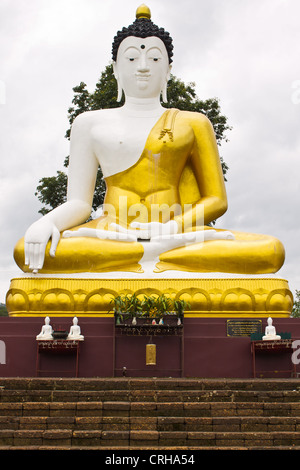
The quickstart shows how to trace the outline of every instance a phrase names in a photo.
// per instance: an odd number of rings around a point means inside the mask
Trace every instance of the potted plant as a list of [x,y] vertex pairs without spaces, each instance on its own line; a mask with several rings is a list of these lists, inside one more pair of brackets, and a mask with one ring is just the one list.
[[172,309],[172,302],[170,298],[165,296],[163,293],[162,295],[157,298],[157,310],[159,319],[162,324],[164,316],[168,315],[171,313]]
[[142,305],[142,311],[143,311],[142,315],[151,320],[157,320],[162,324],[164,316],[170,314],[172,309],[172,300],[163,294],[159,296],[151,295],[153,296],[145,296]]
[[141,310],[142,308],[140,299],[134,294],[132,295],[127,294],[123,295],[120,295],[112,299],[110,303],[114,305],[114,314],[116,318],[116,324],[120,324],[122,322],[126,319],[130,318],[134,319]]
[[155,318],[157,314],[157,305],[156,297],[154,296],[144,296],[141,307],[142,307],[142,316],[147,317],[145,318],[155,319]]
[[116,324],[120,324],[121,321],[123,321],[123,315],[125,308],[125,304],[123,296],[119,295],[119,296],[113,298],[109,303],[114,305],[113,309],[115,318],[116,320]]
[[183,299],[178,299],[174,301],[174,310],[180,323],[182,322],[184,316],[184,312],[187,308],[191,309],[190,304]]
[[145,317],[149,321],[158,320],[161,324],[164,320],[164,317],[168,315],[176,315],[179,324],[181,323],[184,315],[184,311],[188,308],[190,308],[190,304],[182,299],[178,299],[173,302],[170,298],[163,294],[159,296],[154,295],[150,296],[144,296],[142,302],[135,293],[133,294],[126,294],[120,295],[112,299],[111,302],[113,305],[114,314],[116,319],[116,324],[120,324],[125,319],[131,319],[133,324],[136,324],[136,317]]
[[134,324],[136,324],[136,317],[139,316],[139,315],[142,310],[142,304],[141,300],[137,297],[135,293],[130,296],[127,296],[126,301],[128,302],[127,305],[127,311],[130,315]]

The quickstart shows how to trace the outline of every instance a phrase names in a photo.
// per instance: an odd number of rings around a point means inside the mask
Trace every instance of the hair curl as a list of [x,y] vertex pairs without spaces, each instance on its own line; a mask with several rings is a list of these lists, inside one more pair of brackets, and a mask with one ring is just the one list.
[[114,61],[116,61],[118,49],[122,41],[126,38],[130,36],[145,38],[153,36],[157,37],[162,40],[165,45],[168,55],[170,64],[172,62],[173,50],[173,46],[172,39],[169,33],[162,28],[160,28],[156,25],[148,18],[137,18],[131,26],[125,27],[120,31],[118,31],[115,37],[112,46],[112,57]]

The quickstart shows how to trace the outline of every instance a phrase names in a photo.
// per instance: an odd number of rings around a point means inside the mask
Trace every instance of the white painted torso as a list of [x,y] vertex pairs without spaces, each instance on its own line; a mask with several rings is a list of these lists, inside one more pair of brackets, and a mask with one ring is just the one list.
[[92,148],[101,168],[105,178],[128,169],[138,161],[144,149],[146,141],[150,132],[161,116],[165,112],[164,108],[148,113],[132,113],[122,108],[102,110],[90,112],[88,118],[90,121],[90,135]]

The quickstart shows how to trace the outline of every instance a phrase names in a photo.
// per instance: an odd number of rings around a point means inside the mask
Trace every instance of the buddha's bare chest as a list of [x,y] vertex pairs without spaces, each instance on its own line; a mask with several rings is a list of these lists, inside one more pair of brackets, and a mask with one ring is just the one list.
[[114,122],[104,122],[99,125],[94,126],[92,130],[94,141],[100,148],[105,145],[109,147],[123,145],[127,145],[131,146],[146,139],[151,129],[155,123],[155,121],[151,122],[141,122],[141,120],[131,119],[133,120],[125,120],[121,123],[118,119]]
[[145,120],[131,119],[121,121],[117,119],[113,122],[110,120],[101,123],[101,125],[94,125],[91,130],[91,139],[93,151],[97,158],[105,177],[123,170],[133,165],[139,158],[142,153],[149,134],[158,118]]

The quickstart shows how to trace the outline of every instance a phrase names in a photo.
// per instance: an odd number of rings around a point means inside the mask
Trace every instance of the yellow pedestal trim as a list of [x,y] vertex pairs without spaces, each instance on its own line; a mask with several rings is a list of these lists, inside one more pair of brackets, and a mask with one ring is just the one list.
[[209,278],[201,279],[197,278],[165,279],[124,279],[50,278],[45,277],[37,278],[24,278],[13,278],[6,299],[7,308],[10,316],[66,316],[109,317],[113,316],[111,300],[116,296],[125,293],[141,295],[164,294],[173,298],[184,299],[190,303],[192,309],[185,312],[185,317],[233,317],[237,318],[246,317],[289,317],[293,306],[293,297],[286,280],[273,278],[225,278],[219,279]]

